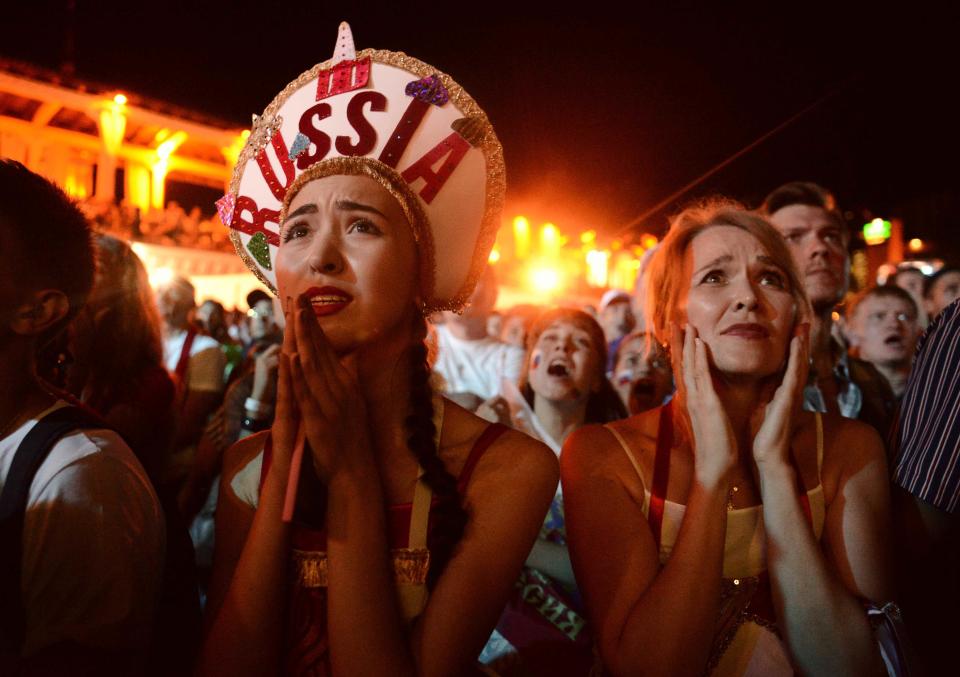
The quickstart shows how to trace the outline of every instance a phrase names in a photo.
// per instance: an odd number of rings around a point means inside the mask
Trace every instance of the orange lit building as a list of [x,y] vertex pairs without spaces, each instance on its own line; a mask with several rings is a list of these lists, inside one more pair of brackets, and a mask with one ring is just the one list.
[[[229,306],[241,304],[246,292],[258,284],[231,250],[225,229],[213,214],[213,200],[225,192],[233,167],[248,132],[208,116],[96,84],[64,79],[56,73],[13,61],[0,59],[0,157],[14,159],[54,182],[81,203],[99,229],[137,241],[136,249],[154,277],[176,273],[189,276],[197,286],[199,298],[214,297]],[[203,196],[192,205],[173,205],[169,196],[175,189],[181,194]]]
[[[97,229],[132,241],[155,283],[175,273],[189,277],[197,288],[198,300],[214,297],[226,306],[242,307],[247,292],[260,285],[234,253],[226,229],[214,214],[214,201],[227,191],[234,165],[250,131],[198,113],[94,83],[66,79],[55,72],[0,58],[0,156],[19,161],[59,185],[80,202]],[[506,215],[490,260],[501,282],[500,308],[520,303],[581,305],[596,302],[607,287],[633,289],[643,253],[656,244],[657,238],[645,234],[632,247],[617,239],[607,241],[594,230],[573,232],[555,224]]]

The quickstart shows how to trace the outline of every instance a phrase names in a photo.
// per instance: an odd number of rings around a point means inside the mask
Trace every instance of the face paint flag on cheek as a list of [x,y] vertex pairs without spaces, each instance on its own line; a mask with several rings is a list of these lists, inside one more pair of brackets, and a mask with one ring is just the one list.
[[234,170],[229,193],[216,203],[221,219],[231,230],[231,239],[239,255],[258,278],[276,293],[276,280],[272,262],[280,244],[279,229],[293,196],[308,181],[330,175],[363,175],[374,179],[396,198],[412,228],[420,259],[419,288],[423,312],[461,309],[474,288],[486,262],[500,224],[505,182],[502,148],[485,113],[453,78],[404,53],[367,49],[356,52],[349,26],[342,22],[333,58],[317,65],[286,86],[255,121]]

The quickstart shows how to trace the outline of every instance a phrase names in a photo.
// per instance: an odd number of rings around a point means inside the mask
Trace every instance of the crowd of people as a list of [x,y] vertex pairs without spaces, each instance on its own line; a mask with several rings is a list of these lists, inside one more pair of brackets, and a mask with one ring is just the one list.
[[107,202],[90,197],[80,203],[81,209],[98,232],[111,235],[127,241],[133,240],[166,246],[226,252],[233,252],[228,233],[215,217],[205,216],[197,206],[187,211],[172,199],[161,209],[151,209],[144,211],[130,205]]
[[[243,258],[270,290],[250,293],[245,312],[228,311],[180,277],[152,290],[143,265],[124,239],[91,228],[91,220],[56,187],[14,161],[0,164],[0,325],[0,673],[32,675],[327,674],[649,675],[938,674],[956,663],[960,473],[960,271],[948,264],[929,277],[907,265],[884,283],[850,294],[850,230],[828,189],[799,180],[777,188],[755,209],[725,198],[710,198],[680,211],[643,269],[643,295],[609,289],[595,306],[497,309],[497,275],[486,263],[503,187],[499,144],[483,113],[453,81],[386,53],[368,64],[376,96],[441,119],[422,131],[473,159],[468,180],[445,183],[451,171],[419,170],[427,188],[416,194],[386,149],[292,165],[283,192],[267,177],[260,193],[255,129],[233,187],[278,198],[279,241],[267,259]],[[295,120],[302,101],[284,92],[270,108]],[[253,233],[231,233],[241,251]]]

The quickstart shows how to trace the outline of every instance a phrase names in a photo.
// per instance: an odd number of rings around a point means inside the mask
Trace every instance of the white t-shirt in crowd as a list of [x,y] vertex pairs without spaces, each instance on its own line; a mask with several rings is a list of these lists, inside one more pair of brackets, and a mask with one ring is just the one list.
[[[82,430],[64,436],[52,448],[38,470],[30,486],[24,528],[21,588],[26,615],[25,656],[64,641],[102,650],[137,650],[148,646],[161,584],[165,547],[164,519],[157,497],[140,463],[120,437],[110,430]],[[4,484],[18,446],[41,417],[67,403],[61,401],[0,440],[0,490]]]
[[[185,378],[187,389],[204,392],[218,392],[224,390],[224,372],[227,360],[217,341],[209,336],[196,334],[190,349],[190,357]],[[187,330],[180,330],[165,333],[163,340],[164,360],[166,369],[172,374],[176,370],[187,334]]]
[[456,337],[443,325],[437,325],[438,356],[434,368],[445,380],[447,393],[471,392],[485,400],[499,394],[501,381],[505,378],[513,382],[518,382],[523,366],[524,352],[521,348],[501,342],[491,337],[487,337],[477,340],[464,340]]

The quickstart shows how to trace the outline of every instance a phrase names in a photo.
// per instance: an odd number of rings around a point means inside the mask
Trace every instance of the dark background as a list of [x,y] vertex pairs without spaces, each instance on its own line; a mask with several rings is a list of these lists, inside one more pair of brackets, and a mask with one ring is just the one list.
[[[508,214],[524,213],[536,220],[552,220],[569,233],[592,227],[606,233],[663,232],[667,216],[692,199],[720,192],[756,205],[769,190],[790,179],[810,179],[833,189],[854,227],[873,216],[904,218],[906,235],[932,241],[938,254],[960,261],[960,238],[954,231],[960,204],[956,96],[958,70],[956,16],[939,9],[918,7],[893,12],[874,6],[840,9],[805,3],[767,3],[765,10],[745,7],[654,9],[663,3],[636,3],[631,11],[611,10],[603,2],[581,3],[579,12],[561,10],[559,4],[434,3],[300,2],[260,3],[195,2],[129,3],[60,0],[55,2],[4,3],[0,28],[0,55],[54,69],[71,60],[78,78],[109,84],[125,91],[167,101],[245,126],[290,79],[331,55],[340,19],[351,22],[358,49],[371,47],[405,51],[453,75],[487,110],[504,145],[508,171]],[[651,214],[652,207],[812,104],[807,112],[699,185]]]

